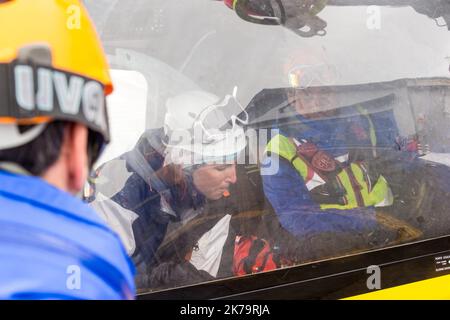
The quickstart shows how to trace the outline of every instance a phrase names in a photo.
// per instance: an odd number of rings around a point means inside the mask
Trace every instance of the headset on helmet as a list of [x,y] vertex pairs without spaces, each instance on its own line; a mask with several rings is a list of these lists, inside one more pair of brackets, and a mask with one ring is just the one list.
[[[62,120],[82,123],[90,129],[90,137],[95,136],[94,142],[95,148],[100,149],[100,146],[109,141],[109,128],[106,111],[105,96],[111,93],[113,89],[106,59],[95,30],[83,5],[77,0],[43,0],[37,1],[8,0],[0,2],[0,26],[3,31],[0,36],[0,150],[14,148],[27,144],[38,136],[45,128],[46,124],[55,120]],[[32,129],[23,132],[18,128],[22,125],[35,125]]]

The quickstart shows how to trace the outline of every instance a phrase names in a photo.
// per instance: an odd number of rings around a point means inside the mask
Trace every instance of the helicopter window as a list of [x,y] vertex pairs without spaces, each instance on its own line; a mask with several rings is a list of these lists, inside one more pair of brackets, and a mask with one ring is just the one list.
[[[112,142],[90,177],[86,199],[121,237],[138,270],[137,283],[140,292],[150,292],[271,271],[444,236],[450,233],[449,199],[450,187],[450,47],[448,42],[450,9],[445,1],[293,0],[238,0],[235,7],[231,1],[193,0],[186,1],[168,0],[135,1],[85,0],[86,5],[98,28],[111,64],[116,91],[109,100]],[[376,27],[367,23],[380,16]],[[374,16],[373,6],[378,4],[378,16]]]

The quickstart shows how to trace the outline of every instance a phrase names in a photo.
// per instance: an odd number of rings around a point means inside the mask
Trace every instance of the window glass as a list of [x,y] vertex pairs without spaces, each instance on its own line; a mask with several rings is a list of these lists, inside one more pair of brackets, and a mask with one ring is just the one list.
[[108,101],[111,122],[112,142],[89,179],[85,198],[120,236],[138,269],[137,284],[140,290],[148,292],[295,266],[301,264],[448,235],[450,230],[449,200],[450,184],[450,56],[449,27],[450,7],[445,1],[291,0],[240,0],[236,1],[190,0],[85,0],[86,4],[96,24],[110,61],[116,91]]

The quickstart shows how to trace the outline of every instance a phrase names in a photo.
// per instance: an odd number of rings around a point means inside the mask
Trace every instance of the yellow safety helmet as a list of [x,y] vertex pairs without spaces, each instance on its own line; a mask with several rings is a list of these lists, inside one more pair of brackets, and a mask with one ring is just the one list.
[[[0,150],[21,146],[33,140],[44,130],[47,123],[56,120],[63,120],[83,123],[92,131],[101,135],[105,142],[109,142],[109,127],[106,109],[105,96],[111,93],[113,89],[108,64],[97,34],[85,8],[78,0],[0,0],[0,84]],[[32,129],[21,132],[18,125],[35,125]]]

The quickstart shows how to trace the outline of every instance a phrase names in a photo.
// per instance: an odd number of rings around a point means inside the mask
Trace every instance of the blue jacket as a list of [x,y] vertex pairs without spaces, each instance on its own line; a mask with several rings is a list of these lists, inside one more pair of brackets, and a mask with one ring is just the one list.
[[119,239],[91,209],[81,201],[35,177],[22,176],[0,171],[0,299],[131,299],[135,296],[134,275],[134,266],[127,256]]
[[[302,178],[290,162],[279,158],[279,169],[275,175],[262,175],[264,191],[275,211],[282,226],[292,234],[299,237],[326,232],[340,232],[372,230],[377,224],[375,217],[375,211],[373,207],[348,210],[341,210],[335,209],[321,210],[319,204],[314,202]],[[370,147],[372,143],[370,139],[369,130],[370,124],[368,119],[351,108],[346,108],[339,111],[339,117],[311,120],[298,116],[298,123],[293,125],[279,127],[280,134],[298,139],[305,139],[314,143],[321,149],[336,157],[348,154],[349,148]],[[371,120],[376,130],[377,142],[376,147],[393,149],[397,130],[391,111],[371,114]],[[268,157],[263,162],[265,166],[271,166],[272,157]]]

